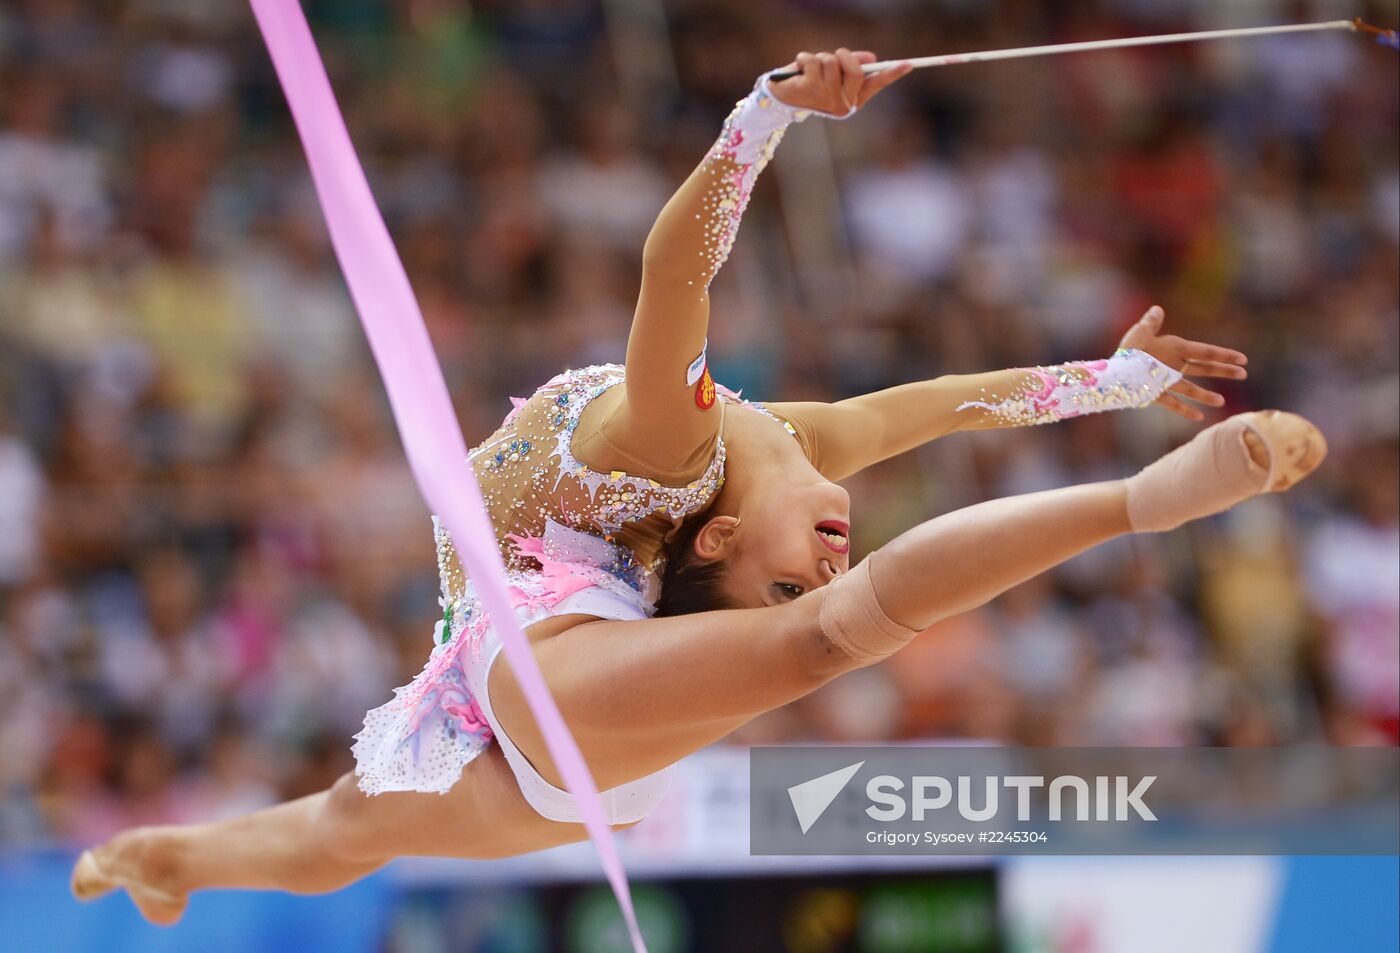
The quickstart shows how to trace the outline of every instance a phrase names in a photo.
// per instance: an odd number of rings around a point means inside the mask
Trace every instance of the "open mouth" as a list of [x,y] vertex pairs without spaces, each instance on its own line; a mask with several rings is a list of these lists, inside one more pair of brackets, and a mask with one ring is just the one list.
[[833,552],[840,554],[848,554],[850,549],[849,538],[849,524],[838,520],[826,520],[816,525],[815,530],[824,545]]

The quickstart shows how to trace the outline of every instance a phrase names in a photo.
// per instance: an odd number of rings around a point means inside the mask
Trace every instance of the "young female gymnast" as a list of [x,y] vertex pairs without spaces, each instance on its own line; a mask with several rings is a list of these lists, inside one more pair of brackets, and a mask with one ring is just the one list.
[[[1243,378],[1243,354],[1160,334],[1163,313],[1154,307],[1131,329],[1114,357],[1096,362],[938,378],[832,404],[751,404],[714,385],[704,361],[709,283],[727,256],[753,184],[789,124],[813,112],[844,119],[909,69],[865,76],[859,67],[873,55],[841,51],[796,57],[799,76],[770,85],[765,76],[732,113],[714,147],[661,213],[645,247],[642,289],[623,367],[603,366],[565,372],[520,404],[471,456],[507,561],[513,602],[545,677],[598,781],[611,823],[625,827],[648,815],[664,793],[669,766],[760,714],[800,697],[844,672],[882,660],[938,620],[983,604],[1008,588],[1118,534],[1168,530],[1259,493],[1286,489],[1318,465],[1326,451],[1320,434],[1300,417],[1271,411],[1240,415],[1218,424],[1129,479],[989,501],[914,527],[849,570],[848,496],[834,481],[955,430],[1042,423],[1084,413],[1159,403],[1193,420],[1202,415],[1179,398],[1219,406],[1221,399],[1182,376]],[[498,858],[583,839],[576,804],[564,789],[485,613],[459,568],[450,537],[437,533],[444,613],[426,669],[387,704],[369,713],[354,748],[358,769],[323,792],[233,820],[128,831],[79,858],[72,885],[82,900],[124,887],[148,920],[174,923],[194,890],[214,887],[319,892],[338,889],[403,854]]]

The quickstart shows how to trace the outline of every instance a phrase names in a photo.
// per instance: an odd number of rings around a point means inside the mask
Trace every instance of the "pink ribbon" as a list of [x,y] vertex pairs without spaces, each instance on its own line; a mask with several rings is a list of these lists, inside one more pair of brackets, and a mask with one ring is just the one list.
[[498,627],[508,659],[565,785],[574,794],[585,826],[621,908],[635,953],[646,953],[625,874],[591,774],[548,689],[511,607],[503,564],[438,363],[410,285],[359,164],[306,20],[296,0],[250,0],[299,132],[335,250],[382,377],[411,470],[426,502],[450,530],[458,553],[494,625]]

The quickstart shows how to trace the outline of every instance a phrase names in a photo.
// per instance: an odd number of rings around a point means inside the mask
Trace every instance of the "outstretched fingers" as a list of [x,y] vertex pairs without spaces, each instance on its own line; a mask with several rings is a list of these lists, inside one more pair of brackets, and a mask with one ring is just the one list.
[[1136,324],[1154,336],[1160,332],[1166,315],[1162,306],[1154,305],[1147,310]]
[[1150,307],[1122,339],[1121,347],[1140,348],[1185,376],[1158,399],[1161,406],[1186,419],[1198,422],[1204,420],[1204,414],[1187,400],[1210,407],[1221,407],[1226,403],[1223,396],[1187,378],[1243,380],[1247,377],[1247,356],[1240,351],[1170,335],[1161,334],[1166,312],[1159,306]]
[[1182,372],[1195,377],[1207,377],[1240,380],[1246,379],[1248,375],[1246,368],[1238,364],[1214,361],[1189,359],[1184,362]]
[[[1176,395],[1210,407],[1223,407],[1226,399],[1220,394],[1200,386],[1189,380],[1182,379],[1168,389]],[[1198,416],[1191,419],[1203,419]]]
[[[1195,341],[1180,339],[1181,356],[1187,364],[1216,369],[1221,373],[1213,373],[1205,376],[1237,377],[1241,378],[1245,377],[1244,368],[1248,361],[1247,356],[1242,352],[1232,349]],[[1201,374],[1194,370],[1189,373]]]
[[1185,419],[1195,422],[1202,422],[1205,418],[1203,412],[1194,406],[1181,399],[1169,391],[1158,398],[1157,403],[1164,408]]
[[[1234,350],[1196,342],[1180,340],[1179,349],[1182,359],[1179,370],[1190,378],[1212,378],[1243,381],[1248,375],[1244,365],[1248,358],[1242,353]],[[1169,389],[1175,397],[1167,401],[1168,395],[1163,395],[1162,405],[1173,412],[1188,419],[1197,421],[1205,419],[1198,410],[1175,398],[1180,397],[1211,407],[1223,407],[1226,399],[1217,392],[1202,386],[1184,377]]]

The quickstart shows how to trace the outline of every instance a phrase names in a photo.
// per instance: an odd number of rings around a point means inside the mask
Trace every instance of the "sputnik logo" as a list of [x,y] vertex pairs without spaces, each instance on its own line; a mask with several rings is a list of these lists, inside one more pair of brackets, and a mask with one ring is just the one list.
[[802,783],[789,787],[787,791],[804,836],[843,790],[865,762],[861,761]]

